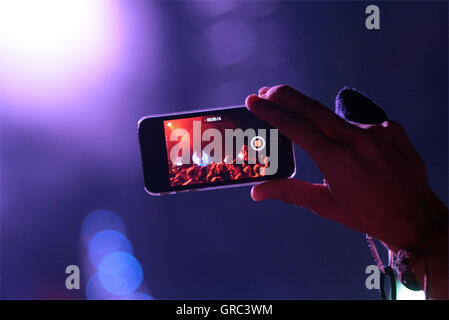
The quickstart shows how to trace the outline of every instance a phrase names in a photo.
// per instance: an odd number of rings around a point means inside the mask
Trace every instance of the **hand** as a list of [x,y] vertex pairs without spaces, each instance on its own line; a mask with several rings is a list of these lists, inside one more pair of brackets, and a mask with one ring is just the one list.
[[251,193],[255,201],[273,198],[308,208],[319,215],[325,217],[372,236],[382,241],[394,251],[401,248],[417,248],[433,234],[447,228],[448,218],[448,210],[430,188],[427,179],[424,163],[412,145],[402,127],[394,121],[385,121],[380,124],[369,125],[349,122],[344,120],[318,102],[285,85],[268,88],[259,89],[259,95],[254,94],[247,97],[246,102],[247,108],[279,130],[307,152],[319,167],[325,178],[323,183],[315,184],[295,179],[273,180],[254,186]]

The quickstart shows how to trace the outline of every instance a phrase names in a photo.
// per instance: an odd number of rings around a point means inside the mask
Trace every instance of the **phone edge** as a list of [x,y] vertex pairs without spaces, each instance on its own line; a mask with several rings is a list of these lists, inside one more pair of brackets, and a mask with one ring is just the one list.
[[205,112],[219,110],[231,109],[238,108],[247,107],[244,105],[234,105],[232,106],[218,107],[214,107],[203,109],[198,109],[186,111],[173,112],[165,113],[161,113],[143,116],[138,120],[137,125],[138,129],[139,129],[141,122],[145,120],[146,119],[169,116],[179,115],[192,114],[192,113]]

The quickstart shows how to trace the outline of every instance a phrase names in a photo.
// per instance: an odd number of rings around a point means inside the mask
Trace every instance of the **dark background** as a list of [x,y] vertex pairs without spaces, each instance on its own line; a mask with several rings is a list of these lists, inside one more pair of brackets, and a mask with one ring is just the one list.
[[[74,76],[62,83],[58,77],[66,74],[64,69],[15,70],[10,62],[12,58],[41,63],[35,56],[0,56],[1,160],[1,297],[11,299],[56,298],[84,298],[86,283],[91,271],[86,256],[87,250],[80,237],[82,220],[92,211],[102,209],[113,211],[123,219],[136,257],[142,265],[146,291],[157,299],[271,299],[355,299],[378,299],[378,292],[365,289],[365,267],[373,262],[362,234],[321,218],[304,209],[276,201],[252,202],[248,187],[157,197],[148,196],[144,191],[136,122],[144,115],[243,103],[246,96],[262,86],[286,83],[333,108],[335,95],[345,84],[358,88],[384,107],[390,118],[402,123],[428,167],[430,184],[447,205],[448,190],[448,11],[446,3],[412,2],[402,3],[380,2],[381,30],[365,30],[366,3],[253,2],[121,1],[104,5],[114,7],[114,32],[108,39],[120,39],[115,50],[107,51],[98,60],[107,66],[99,76],[95,67],[73,58],[70,63]],[[322,175],[307,155],[297,147],[297,177],[309,181],[321,181]],[[64,289],[65,267],[70,264],[80,265],[83,286],[78,292]],[[87,50],[104,47],[101,42],[94,42]],[[27,82],[15,81],[19,70]]]

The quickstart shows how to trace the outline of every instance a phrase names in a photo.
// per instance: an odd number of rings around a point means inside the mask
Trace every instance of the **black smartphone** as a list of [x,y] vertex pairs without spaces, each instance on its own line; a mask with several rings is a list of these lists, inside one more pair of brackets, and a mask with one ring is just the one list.
[[254,115],[244,106],[217,108],[199,111],[147,116],[138,121],[138,132],[144,171],[145,190],[152,195],[158,195],[176,193],[187,191],[213,189],[254,184],[266,180],[293,177],[296,169],[292,142],[267,123]]

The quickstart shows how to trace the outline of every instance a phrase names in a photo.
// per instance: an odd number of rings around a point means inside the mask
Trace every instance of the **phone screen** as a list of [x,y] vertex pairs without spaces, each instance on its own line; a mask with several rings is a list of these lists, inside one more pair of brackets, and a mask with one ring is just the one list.
[[[237,107],[199,112],[144,118],[151,130],[147,130],[140,125],[139,130],[147,191],[150,187],[160,191],[154,193],[160,193],[205,188],[210,188],[242,184],[277,178],[287,177],[294,174],[294,160],[291,142],[268,124],[251,113],[244,107]],[[162,130],[162,143],[158,137]]]

